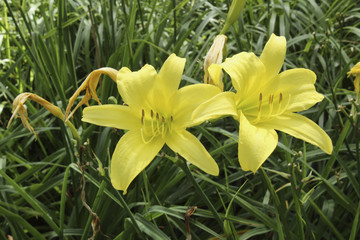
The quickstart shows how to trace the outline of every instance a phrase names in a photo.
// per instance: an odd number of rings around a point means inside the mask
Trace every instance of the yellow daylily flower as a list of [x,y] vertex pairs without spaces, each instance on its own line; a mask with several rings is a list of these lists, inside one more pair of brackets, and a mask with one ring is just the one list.
[[352,74],[355,78],[354,83],[354,86],[357,97],[359,96],[360,88],[360,62],[357,63],[357,64],[353,66],[349,72],[347,73],[349,78]]
[[307,109],[323,99],[323,95],[317,93],[314,86],[317,77],[311,70],[299,68],[290,70],[279,73],[284,61],[286,50],[286,38],[273,35],[270,37],[259,59],[252,53],[243,52],[225,60],[225,62],[219,65],[214,64],[210,66],[209,72],[214,77],[218,76],[219,69],[224,69],[230,76],[236,93],[230,92],[218,95],[199,106],[193,113],[193,117],[200,121],[217,117],[226,114],[217,106],[219,101],[223,107],[235,105],[232,115],[240,122],[239,131],[238,154],[239,161],[243,170],[250,170],[255,173],[276,147],[278,140],[278,136],[275,130],[279,130],[317,146],[330,155],[333,148],[331,140],[327,134],[315,123],[302,115],[296,113]]
[[192,120],[191,115],[194,109],[202,103],[220,93],[220,89],[212,85],[198,84],[188,86],[178,89],[185,64],[185,59],[172,54],[164,63],[158,74],[151,65],[146,65],[137,72],[133,72],[124,66],[117,74],[117,83],[119,92],[126,105],[103,105],[84,108],[82,120],[93,124],[121,129],[128,130],[120,139],[112,155],[110,177],[114,188],[122,190],[126,193],[128,186],[132,181],[154,158],[166,142],[169,148],[178,153],[188,161],[211,175],[218,175],[219,171],[217,164],[197,138],[185,129],[199,123],[196,119]]

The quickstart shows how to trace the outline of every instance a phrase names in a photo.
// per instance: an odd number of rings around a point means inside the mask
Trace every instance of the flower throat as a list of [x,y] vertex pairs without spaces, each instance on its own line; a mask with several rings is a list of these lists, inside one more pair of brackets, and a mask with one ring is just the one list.
[[259,94],[258,108],[257,112],[257,116],[253,123],[254,124],[264,120],[268,120],[272,118],[280,115],[284,113],[288,107],[290,102],[291,96],[289,93],[286,97],[281,92],[278,94],[270,94],[268,97],[268,101],[264,100],[263,98],[263,94],[261,91]]
[[145,111],[145,109],[141,109],[141,136],[144,143],[149,143],[153,138],[159,136],[160,134],[162,138],[166,138],[165,137],[168,131],[171,133],[172,131],[172,127],[173,117],[172,115],[168,116],[160,114],[150,109],[150,111]]

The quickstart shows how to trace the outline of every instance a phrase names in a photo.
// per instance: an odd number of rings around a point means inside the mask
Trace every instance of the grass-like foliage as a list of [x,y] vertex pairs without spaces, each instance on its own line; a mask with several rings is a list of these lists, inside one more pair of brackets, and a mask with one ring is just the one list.
[[[37,135],[38,139],[16,119],[6,130],[11,114],[12,103],[17,95],[24,92],[34,93],[60,108],[64,112],[69,99],[90,72],[104,66],[120,69],[125,66],[136,72],[147,63],[158,69],[172,52],[187,60],[181,85],[185,85],[202,82],[204,57],[224,24],[231,0],[164,0],[36,1],[0,0],[0,90],[0,239],[190,239],[190,233],[193,240],[217,239],[359,239],[360,183],[359,117],[352,76],[348,78],[347,73],[360,59],[360,6],[358,0],[248,0],[239,19],[227,32],[227,57],[243,51],[252,51],[258,56],[272,33],[287,37],[287,51],[283,70],[295,68],[308,68],[317,74],[316,90],[325,96],[324,100],[302,114],[317,123],[331,137],[334,147],[332,155],[328,155],[316,147],[280,132],[277,148],[256,173],[241,171],[237,155],[238,123],[230,117],[204,123],[188,130],[198,137],[219,165],[221,175],[213,177],[190,165],[165,146],[154,160],[131,184],[126,195],[112,187],[107,170],[116,144],[124,132],[120,130],[96,126],[81,121],[82,106],[70,120],[80,134],[81,140],[75,140],[69,127],[38,104],[29,100],[26,104],[30,123]],[[122,102],[114,82],[106,76],[101,79],[96,92],[102,104]],[[229,76],[225,75],[224,90],[232,90]],[[92,100],[89,105],[98,104]]]

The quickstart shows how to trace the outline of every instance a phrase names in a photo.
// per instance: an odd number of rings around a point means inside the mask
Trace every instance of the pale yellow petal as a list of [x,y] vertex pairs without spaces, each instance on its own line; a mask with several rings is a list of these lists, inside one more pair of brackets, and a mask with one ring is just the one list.
[[210,76],[210,80],[209,83],[214,85],[218,87],[222,92],[224,88],[223,79],[223,75],[222,68],[220,65],[216,64],[212,64],[207,70]]
[[135,177],[155,158],[156,154],[160,151],[164,144],[164,140],[160,137],[153,138],[149,143],[145,144],[142,139],[140,131],[134,130],[130,130],[122,137],[118,143],[112,156],[110,172],[110,178],[113,185],[115,189],[122,190],[126,193],[128,187]]
[[131,129],[136,129],[140,128],[141,122],[139,116],[136,116],[132,110],[127,106],[117,105],[113,105],[110,104],[106,105],[101,105],[88,107],[84,108],[82,121],[90,123],[101,126],[111,127],[115,128],[128,130]]
[[256,91],[254,93],[254,89],[260,89],[266,82],[265,68],[263,63],[259,59],[259,58],[252,53],[243,52],[238,54],[237,54],[230,58],[227,58],[221,65],[226,72],[230,75],[233,85],[237,92],[239,92],[242,96],[246,96],[246,98],[254,100],[253,98],[257,98],[258,95]]
[[333,147],[332,142],[330,138],[323,129],[322,129],[315,123],[309,119],[299,114],[294,113],[290,113],[285,115],[280,116],[272,120],[267,122],[261,123],[261,126],[266,127],[271,127],[277,130],[279,130],[295,137],[301,139],[318,147],[328,154],[331,154]]
[[169,134],[166,139],[166,144],[175,152],[181,155],[184,159],[193,164],[207,173],[213,175],[217,176],[219,174],[219,170],[218,166],[215,161],[200,142],[196,137],[184,129],[182,132],[173,131],[172,134]]
[[270,155],[274,150],[277,144],[278,140],[278,136],[276,132],[273,128],[268,128],[255,126],[250,123],[243,114],[240,113],[239,139],[238,148],[238,156],[241,167],[245,172],[250,170],[255,173],[258,169]]
[[270,38],[266,44],[260,57],[260,59],[264,65],[265,65],[267,78],[271,79],[272,78],[276,76],[280,71],[284,61],[286,53],[286,41],[285,37],[281,36],[277,36],[273,33]]
[[177,91],[173,101],[173,107],[172,111],[174,119],[174,124],[173,122],[175,128],[185,128],[192,125],[192,121],[191,116],[194,110],[201,104],[215,96],[221,92],[220,89],[212,85],[204,84],[194,84],[182,88]]
[[117,83],[119,92],[124,102],[132,108],[141,113],[141,110],[147,102],[148,96],[152,88],[155,81],[156,74],[156,70],[150,65],[146,65],[139,70],[135,72],[131,72],[128,68],[124,67],[119,70],[117,76]]
[[178,57],[174,54],[171,54],[164,63],[159,72],[157,78],[156,82],[156,86],[160,87],[162,91],[166,91],[172,93],[176,91],[179,87],[179,85],[181,80],[185,65],[186,60],[187,59]]
[[181,80],[185,64],[185,59],[178,57],[174,54],[171,54],[168,58],[164,63],[157,76],[153,86],[153,90],[149,99],[151,105],[154,106],[155,110],[159,112],[169,112],[173,106],[170,100],[177,91]]
[[195,109],[192,115],[192,121],[191,126],[197,125],[207,120],[215,119],[224,116],[232,116],[236,119],[238,119],[238,114],[237,109],[235,103],[235,94],[232,92],[223,92],[203,103],[199,107]]
[[297,112],[305,110],[311,107],[318,102],[323,101],[321,100],[325,97],[321,94],[317,93],[314,85],[316,80],[316,74],[310,70],[301,68],[298,68],[285,71],[281,73],[275,78],[270,82],[268,86],[264,87],[264,92],[263,96],[266,96],[270,94],[274,94],[276,99],[281,92],[282,96],[282,107],[286,107],[288,112]]

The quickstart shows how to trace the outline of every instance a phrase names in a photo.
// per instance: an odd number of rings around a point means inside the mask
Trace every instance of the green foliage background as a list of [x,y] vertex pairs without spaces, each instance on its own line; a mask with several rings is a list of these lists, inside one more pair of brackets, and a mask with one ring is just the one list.
[[[178,0],[35,1],[4,0],[0,2],[0,115],[0,239],[63,239],[187,239],[185,215],[189,205],[198,207],[189,222],[193,239],[355,239],[359,232],[360,192],[359,120],[350,115],[350,107],[360,108],[354,103],[353,78],[347,78],[346,73],[360,58],[360,6],[357,0],[248,0],[240,18],[228,32],[227,56],[243,51],[252,51],[259,55],[271,33],[285,36],[287,40],[287,54],[283,70],[299,67],[309,68],[317,74],[316,89],[326,97],[321,103],[302,113],[320,125],[331,136],[335,150],[330,157],[317,148],[279,132],[279,143],[275,151],[256,174],[242,171],[237,160],[237,122],[229,117],[190,129],[199,138],[219,164],[221,170],[219,177],[211,177],[189,165],[165,147],[150,165],[132,182],[126,196],[112,188],[108,175],[101,176],[99,161],[107,168],[113,150],[123,131],[81,123],[81,110],[77,111],[72,120],[82,137],[81,147],[77,145],[65,124],[34,102],[27,103],[30,122],[38,135],[38,140],[17,120],[6,130],[6,126],[11,115],[11,105],[15,97],[21,92],[34,92],[64,110],[68,99],[91,71],[104,66],[119,69],[124,66],[136,71],[147,63],[159,68],[171,52],[187,59],[182,85],[201,82],[203,74],[202,66],[204,57],[212,42],[223,26],[230,1]],[[121,102],[115,83],[105,76],[98,90],[102,103]],[[224,89],[229,90],[232,82],[227,78]],[[96,213],[99,218],[93,217],[90,212]],[[84,207],[85,201],[91,209]]]

